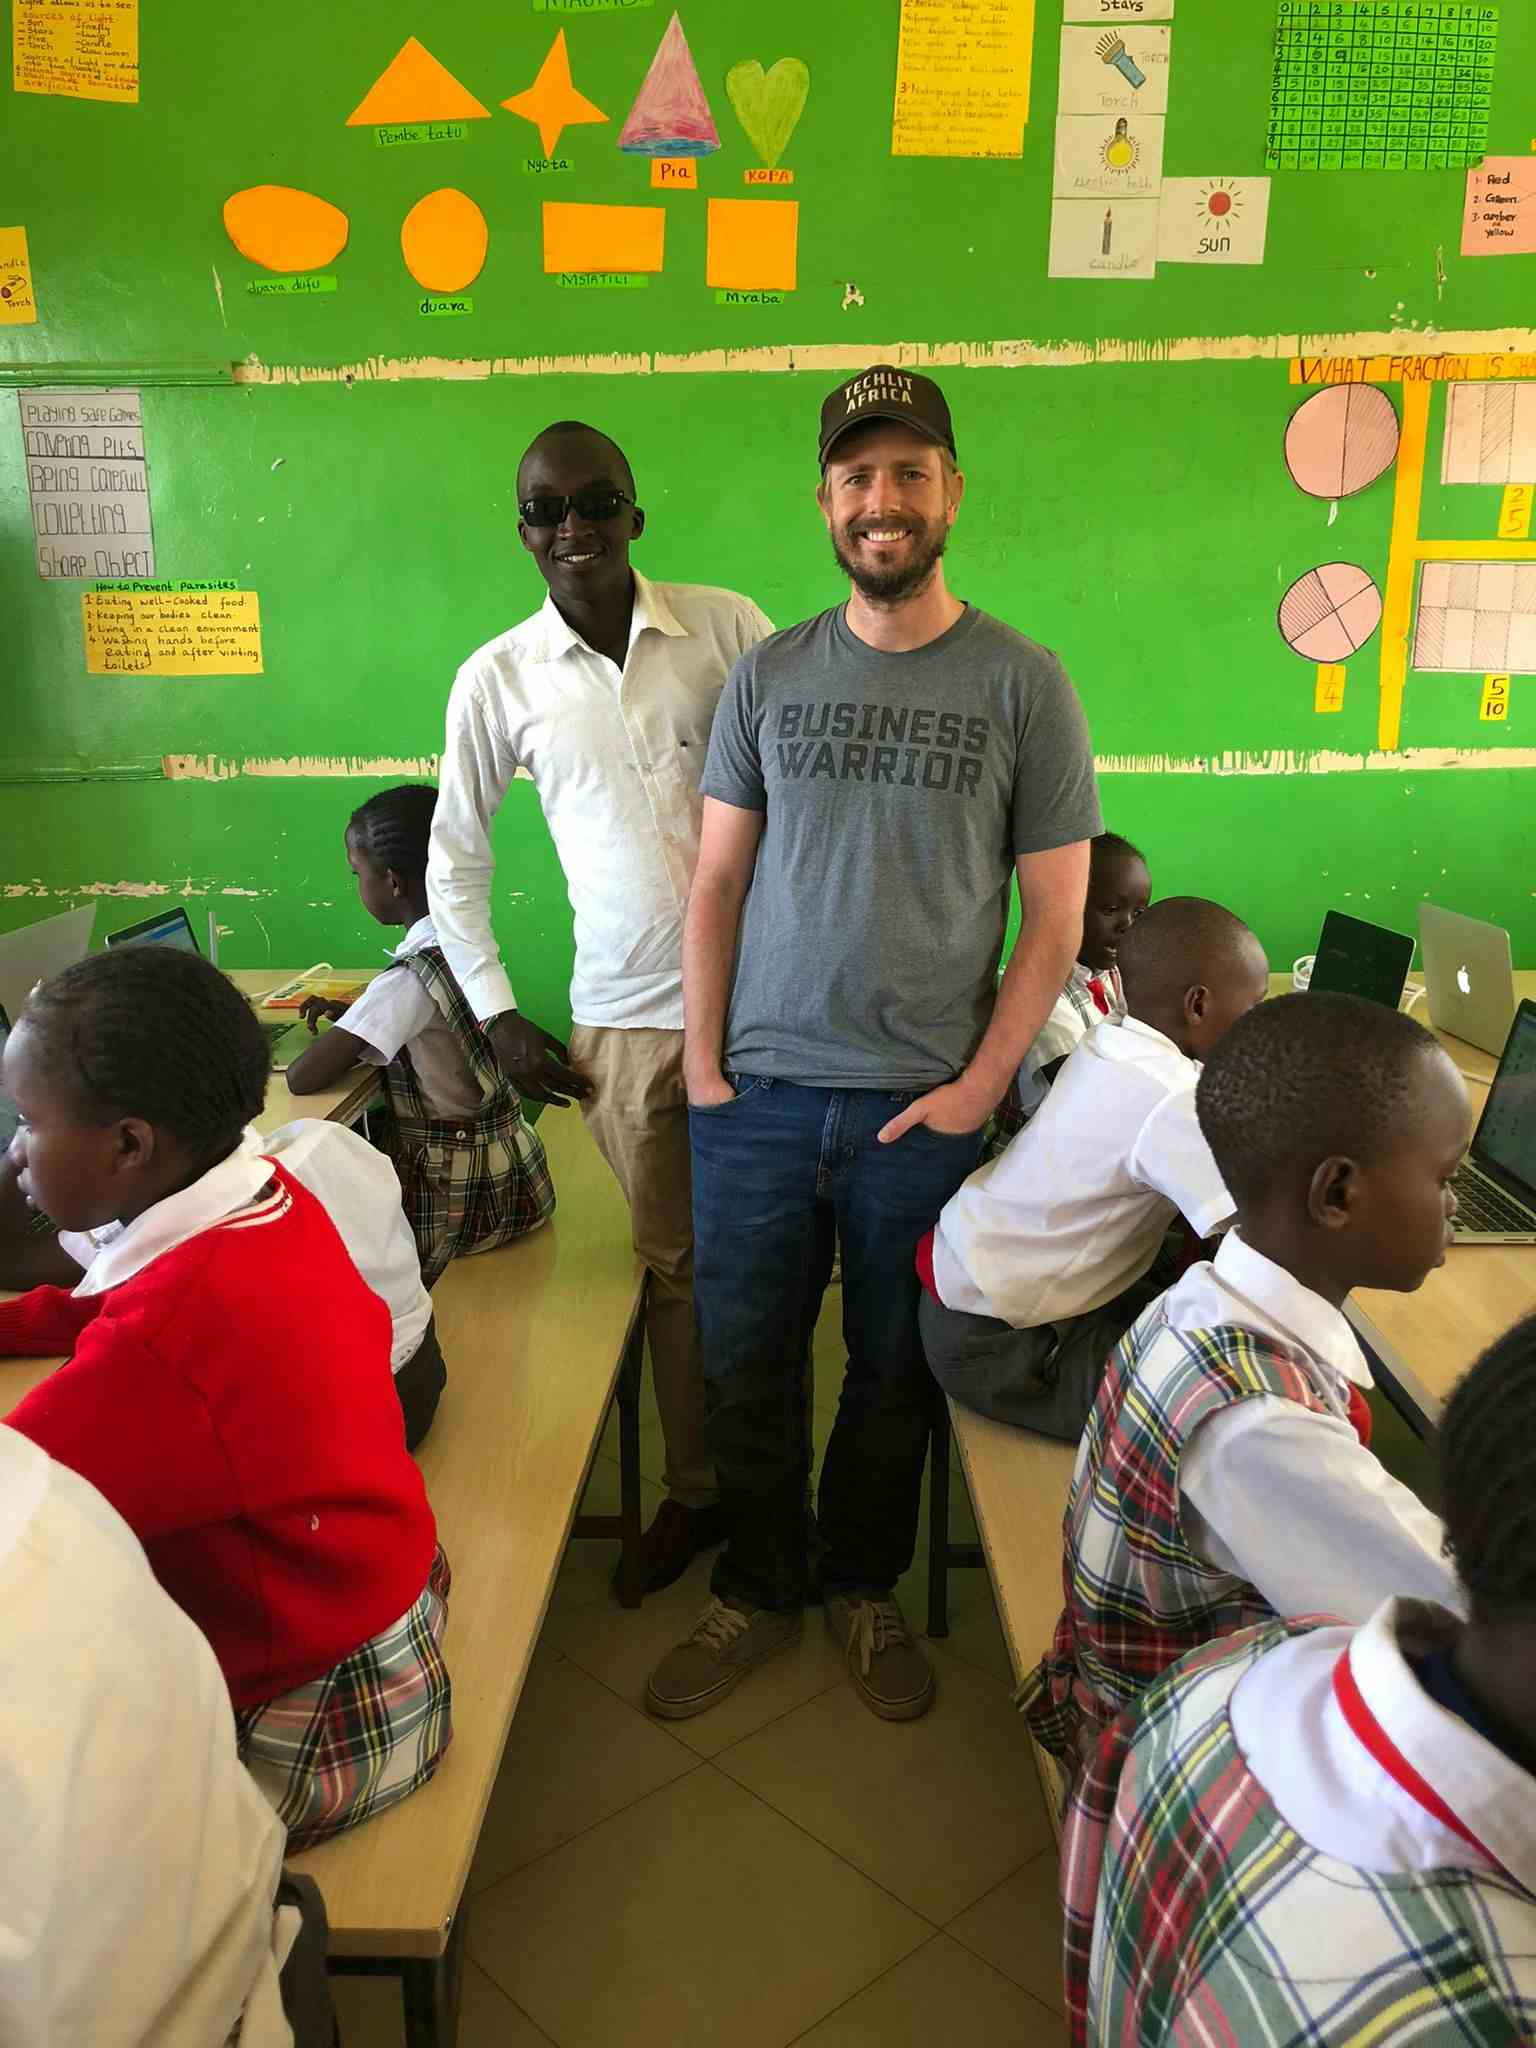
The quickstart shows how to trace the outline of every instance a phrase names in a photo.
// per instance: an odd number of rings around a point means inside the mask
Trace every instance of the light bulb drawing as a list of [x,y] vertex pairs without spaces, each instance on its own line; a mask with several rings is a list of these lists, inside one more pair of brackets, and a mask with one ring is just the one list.
[[1112,33],[1106,33],[1096,44],[1097,51],[1103,63],[1118,70],[1133,89],[1139,89],[1146,81],[1145,76],[1129,53],[1123,38]]
[[1139,158],[1140,148],[1137,140],[1128,133],[1128,120],[1124,116],[1117,118],[1113,135],[1103,144],[1102,159],[1109,171],[1124,172],[1133,168]]

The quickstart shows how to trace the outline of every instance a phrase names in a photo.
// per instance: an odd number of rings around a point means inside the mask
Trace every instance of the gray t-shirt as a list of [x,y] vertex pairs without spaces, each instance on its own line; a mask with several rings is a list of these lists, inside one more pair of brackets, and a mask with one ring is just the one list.
[[950,630],[915,652],[883,653],[850,633],[841,606],[763,640],[734,664],[715,718],[701,791],[766,818],[744,915],[724,1049],[731,1068],[815,1086],[923,1089],[953,1078],[973,1056],[991,1015],[1016,857],[1089,838],[1102,829],[1089,735],[1081,705],[1056,656],[971,605]]

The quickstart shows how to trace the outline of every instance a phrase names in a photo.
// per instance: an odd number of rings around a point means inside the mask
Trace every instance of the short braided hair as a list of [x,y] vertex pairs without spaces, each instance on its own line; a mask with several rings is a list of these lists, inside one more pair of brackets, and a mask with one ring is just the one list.
[[348,822],[347,833],[376,868],[413,878],[426,875],[431,828],[438,792],[430,785],[406,784],[380,792],[355,810]]
[[1104,831],[1090,839],[1090,863],[1095,864],[1102,860],[1122,857],[1138,859],[1146,865],[1146,855],[1133,842],[1118,833]]
[[1536,1442],[1536,1314],[1523,1319],[1485,1351],[1455,1388],[1443,1416],[1437,1442],[1447,1546],[1477,1614],[1494,1619],[1512,1609],[1536,1609],[1536,1484],[1532,1484]]
[[212,1158],[235,1147],[244,1128],[263,1108],[270,1064],[265,1036],[249,1004],[217,968],[195,954],[170,947],[131,946],[88,957],[67,967],[31,994],[22,1019],[49,1075],[65,1088],[85,1121],[102,1125],[129,1115],[169,1130],[189,1151]]
[[1411,1017],[1351,993],[1318,991],[1282,995],[1257,1005],[1234,1023],[1205,1062],[1196,1090],[1197,1119],[1225,1183],[1239,1201],[1258,1201],[1279,1174],[1335,1154],[1369,1161],[1402,1128],[1425,1057],[1439,1049],[1435,1038]]

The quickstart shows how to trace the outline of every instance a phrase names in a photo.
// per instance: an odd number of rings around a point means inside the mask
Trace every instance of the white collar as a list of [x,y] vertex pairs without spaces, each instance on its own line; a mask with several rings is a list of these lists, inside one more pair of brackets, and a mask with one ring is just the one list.
[[98,1250],[73,1292],[77,1297],[99,1294],[124,1283],[157,1258],[249,1204],[273,1176],[273,1165],[256,1151],[249,1132],[238,1149],[188,1187],[151,1206],[129,1224],[115,1223],[84,1235]]
[[1536,1894],[1536,1788],[1526,1770],[1424,1692],[1401,1646],[1406,1624],[1453,1625],[1453,1616],[1426,1603],[1391,1598],[1356,1632],[1331,1627],[1296,1638],[1259,1659],[1234,1690],[1230,1710],[1233,1731],[1246,1763],[1285,1822],[1314,1850],[1360,1868],[1386,1873],[1481,1866],[1482,1860],[1461,1836],[1432,1814],[1370,1753],[1348,1724],[1334,1692],[1334,1669],[1347,1644],[1352,1676],[1370,1715],[1411,1766],[1515,1881]]
[[432,916],[428,914],[415,921],[407,930],[400,944],[390,951],[390,958],[401,959],[438,943]]
[[[633,605],[628,649],[632,650],[640,632],[653,627],[667,637],[689,637],[688,632],[662,597],[659,588],[633,569]],[[542,628],[541,642],[530,650],[534,660],[553,661],[575,650],[595,652],[562,615],[551,594],[547,594],[536,617]]]
[[[1235,1226],[1223,1239],[1213,1262],[1193,1268],[1176,1286],[1169,1297],[1170,1318],[1185,1328],[1192,1326],[1180,1310],[1187,1285],[1191,1296],[1209,1288],[1212,1273],[1224,1294],[1234,1295],[1257,1311],[1259,1324],[1300,1347],[1344,1380],[1368,1391],[1374,1384],[1356,1338],[1344,1314],[1273,1261],[1247,1244]],[[1233,1321],[1229,1313],[1218,1320]]]

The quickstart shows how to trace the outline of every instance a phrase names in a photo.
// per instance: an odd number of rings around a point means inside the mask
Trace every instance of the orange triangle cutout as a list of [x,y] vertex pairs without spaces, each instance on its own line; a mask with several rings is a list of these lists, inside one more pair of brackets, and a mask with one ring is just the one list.
[[412,35],[347,119],[348,126],[433,120],[490,118],[490,112]]

